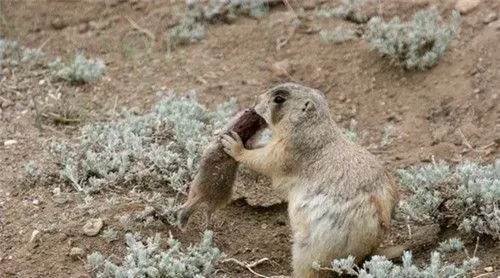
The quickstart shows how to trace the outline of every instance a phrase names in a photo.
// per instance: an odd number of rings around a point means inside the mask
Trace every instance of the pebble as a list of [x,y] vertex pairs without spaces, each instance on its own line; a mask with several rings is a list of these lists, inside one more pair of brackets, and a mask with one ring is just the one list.
[[490,267],[486,267],[483,269],[487,272],[493,272],[493,270],[494,270],[492,266],[488,266]]
[[68,25],[63,19],[59,18],[56,18],[51,21],[51,25],[55,30],[59,30],[64,29]]
[[59,196],[61,194],[61,190],[60,187],[55,187],[52,192],[55,196]]
[[9,146],[17,144],[19,142],[16,140],[11,139],[13,140],[8,140],[4,141],[4,146]]
[[90,21],[88,25],[89,25],[90,29],[95,30],[104,30],[111,26],[111,22],[109,21]]
[[41,202],[37,199],[35,199],[32,201],[33,205],[38,206],[40,203]]
[[270,70],[273,77],[279,79],[287,77],[291,74],[292,67],[290,61],[287,59],[285,59],[274,63],[270,66]]
[[114,7],[118,5],[119,4],[119,0],[106,0],[105,3],[107,7]]
[[83,23],[77,26],[77,32],[80,33],[84,33],[88,31],[89,27],[87,23]]
[[74,260],[76,260],[83,257],[85,255],[85,251],[82,248],[74,247],[70,249],[70,257]]
[[85,235],[90,236],[94,236],[98,234],[102,228],[104,223],[102,219],[100,218],[96,218],[92,219],[89,219],[83,227],[83,231]]
[[1,108],[6,108],[14,105],[14,102],[8,99],[3,99],[2,103],[1,104]]
[[487,15],[486,16],[483,21],[484,24],[488,24],[497,20],[498,18],[498,14],[494,12],[491,12]]
[[455,9],[459,11],[462,14],[466,14],[473,10],[474,9],[480,4],[481,0],[458,0],[455,5]]
[[38,241],[41,234],[39,230],[34,230],[31,235],[30,240],[29,242],[32,243]]
[[500,20],[496,20],[498,21],[495,21],[489,24],[488,26],[498,31],[500,31]]

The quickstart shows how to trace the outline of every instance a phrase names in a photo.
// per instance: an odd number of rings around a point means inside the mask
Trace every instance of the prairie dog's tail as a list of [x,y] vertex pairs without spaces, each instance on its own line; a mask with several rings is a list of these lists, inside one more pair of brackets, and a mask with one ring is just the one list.
[[435,224],[422,227],[412,236],[412,238],[402,244],[393,246],[381,247],[376,250],[373,255],[384,256],[389,260],[393,260],[401,258],[404,252],[409,250],[415,251],[425,247],[427,245],[435,243],[437,240],[440,229],[439,225]]

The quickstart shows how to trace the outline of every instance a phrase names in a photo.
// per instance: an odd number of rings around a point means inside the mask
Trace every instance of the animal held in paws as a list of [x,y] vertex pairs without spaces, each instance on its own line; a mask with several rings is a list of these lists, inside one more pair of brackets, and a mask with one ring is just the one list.
[[[207,226],[210,222],[211,216],[215,210],[224,206],[230,201],[233,190],[233,186],[238,168],[238,163],[230,156],[224,152],[220,140],[220,136],[215,136],[204,151],[201,160],[198,171],[190,185],[188,197],[187,201],[177,210],[176,215],[181,228],[185,227],[190,217],[196,210],[202,206],[206,208],[207,222]],[[221,134],[232,132],[238,135],[247,148],[251,148],[257,136],[266,125],[264,120],[252,109],[246,109],[241,111],[228,122],[218,133]]]

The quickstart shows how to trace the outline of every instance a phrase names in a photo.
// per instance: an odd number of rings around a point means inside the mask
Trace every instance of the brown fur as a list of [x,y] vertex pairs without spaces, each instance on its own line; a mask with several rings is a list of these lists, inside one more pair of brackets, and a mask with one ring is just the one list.
[[315,261],[324,266],[329,266],[331,261],[353,255],[359,263],[378,248],[385,232],[389,226],[393,209],[397,201],[397,188],[378,160],[367,151],[347,139],[330,116],[324,95],[320,91],[293,83],[287,83],[272,88],[261,96],[255,108],[256,112],[265,119],[273,134],[273,140],[261,148],[255,149],[246,149],[237,135],[224,135],[222,141],[225,151],[237,160],[250,168],[271,178],[274,186],[284,194],[288,201],[288,210],[293,236],[293,278],[313,277],[321,277],[327,274],[314,271],[311,264]]
[[[207,224],[208,226],[211,216],[215,210],[224,206],[230,201],[234,182],[238,166],[238,163],[223,151],[219,138],[218,137],[213,139],[204,151],[198,171],[190,186],[188,197],[187,201],[176,212],[180,227],[184,228],[192,214],[202,205],[206,206]],[[265,125],[264,120],[252,109],[245,109],[232,118],[222,130],[222,133],[233,131],[237,133],[247,145],[247,147],[251,147],[252,143],[252,137],[258,133]]]

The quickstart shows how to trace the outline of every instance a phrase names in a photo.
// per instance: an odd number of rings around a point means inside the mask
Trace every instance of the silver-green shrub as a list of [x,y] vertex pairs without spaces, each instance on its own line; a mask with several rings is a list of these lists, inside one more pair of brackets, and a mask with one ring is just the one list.
[[268,11],[266,5],[263,0],[233,0],[229,1],[225,0],[212,0],[207,4],[202,7],[203,18],[208,21],[213,21],[217,19],[226,20],[237,15],[243,15],[248,16],[254,18],[261,18],[265,16]]
[[500,239],[500,159],[493,164],[484,165],[474,162],[466,162],[453,167],[445,163],[434,163],[398,171],[400,183],[410,194],[410,198],[400,204],[398,210],[404,215],[412,220],[419,222],[432,222],[449,221],[448,224],[457,224],[460,230],[468,232],[472,231],[491,236],[496,239]]
[[104,74],[106,67],[102,60],[95,60],[86,58],[83,54],[77,53],[74,58],[73,63],[69,66],[59,63],[57,63],[57,59],[51,63],[51,67],[59,67],[55,75],[63,79],[67,80],[70,84],[75,85],[87,83],[94,83]]
[[179,192],[185,192],[187,182],[192,179],[198,167],[203,149],[211,138],[212,133],[223,125],[229,116],[236,111],[236,103],[235,99],[218,106],[214,112],[210,112],[206,107],[199,103],[194,92],[190,92],[188,95],[180,97],[173,95],[161,101],[153,108],[152,112],[139,116],[124,111],[124,118],[118,121],[102,123],[91,123],[84,126],[79,144],[72,146],[58,142],[51,143],[51,152],[55,157],[60,168],[60,177],[69,182],[77,191],[94,192],[110,186],[123,186],[129,184],[146,184],[151,186],[165,184]]
[[413,278],[430,278],[453,277],[469,277],[479,264],[478,258],[471,258],[464,260],[461,266],[456,266],[455,264],[443,263],[439,252],[432,252],[430,260],[430,264],[426,267],[421,268],[414,264],[411,252],[406,251],[402,257],[403,265],[397,265],[382,256],[374,256],[369,260],[364,262],[363,267],[358,267],[354,262],[354,257],[350,256],[346,259],[334,260],[331,264],[331,268],[321,267],[316,263],[312,264],[315,269],[330,270],[337,273],[345,273],[363,278],[398,278],[402,277]]
[[356,37],[355,31],[350,29],[337,26],[336,28],[329,30],[321,30],[319,33],[320,39],[325,43],[327,43],[340,44],[353,39]]
[[183,251],[180,242],[171,237],[168,240],[168,249],[163,251],[160,247],[160,234],[155,234],[157,236],[148,238],[145,245],[135,236],[129,233],[125,235],[125,239],[127,246],[127,253],[119,265],[109,260],[105,259],[101,253],[95,252],[87,256],[87,260],[90,270],[94,277],[105,278],[151,277],[164,278],[202,278],[214,272],[216,266],[220,260],[224,258],[224,254],[217,248],[213,246],[213,232],[206,230],[200,243],[190,246]]
[[330,17],[338,18],[351,21],[357,23],[365,23],[369,20],[369,16],[363,12],[364,6],[368,4],[373,4],[377,0],[343,0],[340,4],[334,7],[321,8],[317,11],[317,15],[321,17],[327,17],[332,18]]
[[39,62],[43,59],[45,58],[46,54],[38,49],[26,48],[23,51],[23,52],[21,60],[22,63],[35,63]]
[[443,252],[451,253],[454,252],[462,251],[464,248],[463,242],[458,238],[451,238],[444,241],[439,244],[438,251]]
[[195,43],[201,40],[205,37],[205,27],[202,22],[200,22],[199,14],[194,11],[187,11],[180,20],[179,24],[174,27],[170,30],[169,43],[171,46],[191,44],[191,43]]
[[349,140],[353,142],[357,142],[359,140],[359,136],[356,130],[357,122],[355,119],[351,119],[349,127],[349,129],[344,132],[344,134]]
[[13,41],[5,39],[0,39],[0,60],[14,51],[15,51],[19,48],[19,44],[17,41]]
[[208,22],[222,21],[229,22],[238,15],[244,15],[256,18],[261,18],[268,12],[263,0],[234,0],[230,1],[222,0],[212,0],[207,3],[202,4],[198,3],[194,3],[194,7],[186,11],[177,25],[170,30],[169,43],[170,48],[179,45],[184,45],[198,42],[205,37],[205,23]]
[[450,41],[454,39],[457,35],[460,23],[460,14],[455,10],[452,15],[452,22],[449,24],[444,24],[438,12],[434,7],[429,9],[418,11],[412,16],[412,20],[408,22],[402,22],[398,17],[392,18],[388,23],[379,17],[372,18],[368,23],[368,29],[363,38],[372,45],[373,49],[375,49],[383,55],[389,57],[393,63],[404,66],[407,69],[413,69],[426,70],[435,65],[444,54]]

